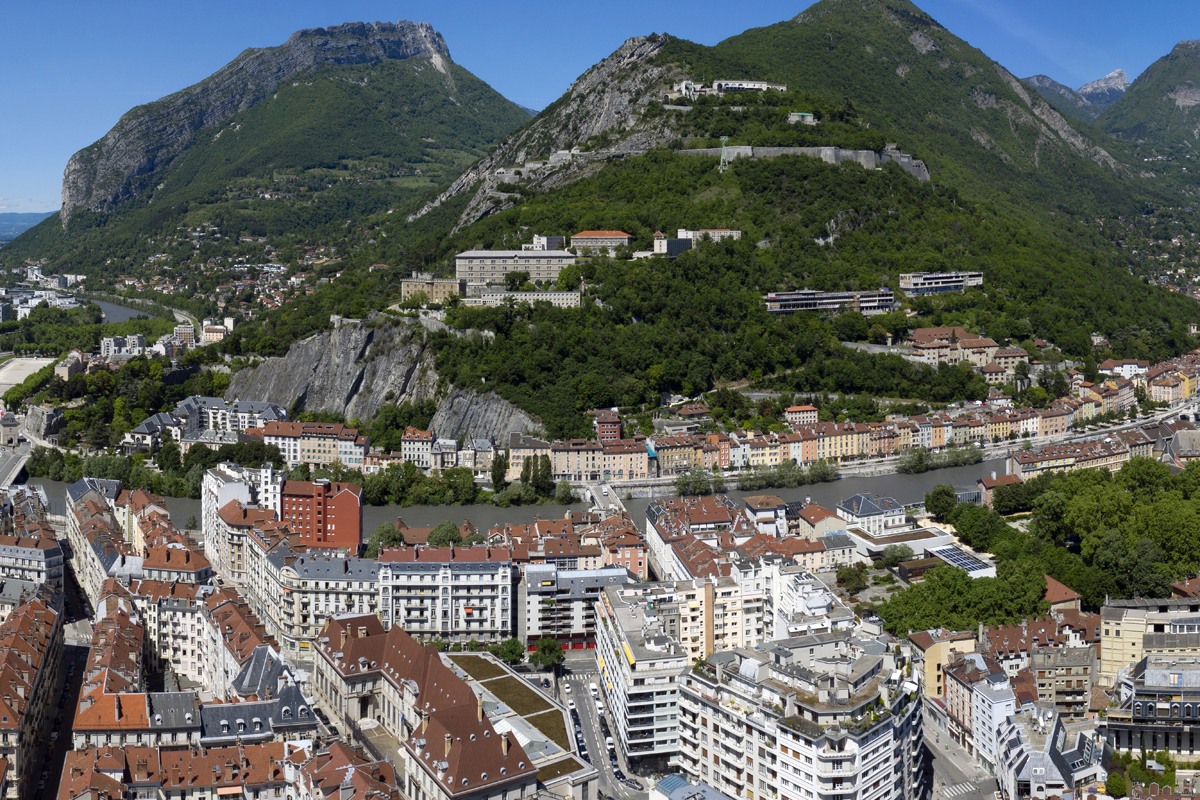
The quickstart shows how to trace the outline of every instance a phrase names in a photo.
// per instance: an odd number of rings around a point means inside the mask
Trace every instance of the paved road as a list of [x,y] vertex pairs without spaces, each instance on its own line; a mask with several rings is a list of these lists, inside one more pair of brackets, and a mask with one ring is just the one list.
[[18,463],[27,456],[32,447],[27,441],[15,448],[7,446],[4,451],[0,451],[0,485],[5,485],[13,482],[16,477],[15,473]]
[[[37,797],[56,797],[66,752],[72,748],[71,736],[73,719],[90,649],[91,623],[88,617],[89,609],[75,577],[72,563],[68,561],[65,585],[66,607],[65,632],[65,644],[59,679],[58,704],[51,704],[51,713],[48,717],[48,729],[41,734],[38,746],[47,748],[49,752],[44,764],[45,788],[37,792]],[[58,732],[57,741],[51,741],[50,735],[53,730]]]
[[[609,751],[606,746],[606,737],[612,735],[607,725],[607,719],[602,721],[597,712],[596,702],[590,695],[589,684],[593,682],[599,684],[596,661],[589,653],[587,658],[569,658],[565,665],[563,678],[559,683],[559,697],[566,706],[574,702],[579,714],[581,731],[574,732],[588,752],[587,759],[599,772],[600,792],[607,797],[647,800],[648,791],[636,791],[617,781],[610,753],[618,757],[618,766],[627,777],[639,780],[630,773],[624,752],[619,752],[619,746],[614,736],[614,751]],[[648,782],[643,779],[640,783],[644,785]],[[565,690],[569,684],[570,692]]]
[[926,748],[932,753],[933,781],[933,800],[991,800],[998,789],[997,781],[962,748],[953,742],[947,731],[940,730],[931,714],[926,713],[923,724]]

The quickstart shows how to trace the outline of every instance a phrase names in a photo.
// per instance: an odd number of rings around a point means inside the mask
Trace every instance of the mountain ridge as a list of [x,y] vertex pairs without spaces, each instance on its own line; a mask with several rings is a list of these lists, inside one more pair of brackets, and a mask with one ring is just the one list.
[[[577,145],[592,154],[560,161],[557,167],[543,166],[526,184],[537,191],[590,175],[601,160],[640,154],[671,143],[681,126],[678,114],[651,115],[675,81],[702,76],[753,79],[787,84],[826,98],[850,98],[864,127],[884,132],[905,150],[977,198],[1004,202],[1018,213],[1034,204],[1052,207],[1073,203],[1063,192],[1082,199],[1126,193],[1116,185],[1137,176],[1130,166],[1111,154],[1090,128],[1077,127],[1039,93],[1032,94],[1000,63],[966,43],[907,0],[826,0],[813,5],[790,20],[743,32],[708,48],[666,34],[632,38],[577,79],[567,93],[483,160],[466,171],[440,196],[407,218],[412,221],[460,194],[473,195],[454,230],[517,202],[502,186],[510,177],[500,174]],[[1053,197],[1045,177],[1072,182]],[[581,120],[575,119],[580,109],[600,109]],[[1081,170],[1074,168],[1076,158],[1093,165]]]
[[1022,78],[1022,82],[1032,87],[1048,102],[1060,111],[1088,121],[1094,120],[1101,112],[1092,102],[1077,91],[1043,74]]

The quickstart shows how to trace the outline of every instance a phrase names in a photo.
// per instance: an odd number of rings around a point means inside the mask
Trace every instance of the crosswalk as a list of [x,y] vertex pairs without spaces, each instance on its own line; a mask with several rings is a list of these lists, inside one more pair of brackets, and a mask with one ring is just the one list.
[[943,796],[948,798],[960,796],[975,791],[976,787],[972,783],[967,782],[945,787],[942,791]]

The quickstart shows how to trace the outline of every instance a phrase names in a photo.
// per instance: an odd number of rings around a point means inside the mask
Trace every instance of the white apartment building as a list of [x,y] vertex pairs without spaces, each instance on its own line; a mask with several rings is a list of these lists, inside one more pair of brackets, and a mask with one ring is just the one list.
[[900,287],[907,295],[914,296],[926,295],[952,291],[961,292],[970,287],[983,286],[983,272],[959,272],[939,273],[919,272],[900,274]]
[[682,239],[686,239],[695,241],[702,240],[720,241],[726,239],[737,240],[741,238],[742,231],[738,230],[722,229],[701,229],[697,230],[677,229],[677,238]]
[[972,687],[972,695],[975,753],[978,760],[991,774],[995,775],[999,753],[997,737],[1002,724],[1011,716],[1016,713],[1016,703],[1015,696],[1007,676],[990,675],[985,679],[978,682]]
[[558,308],[579,308],[581,303],[581,293],[577,291],[526,291],[486,290],[475,296],[469,296],[462,301],[466,306],[489,307],[495,307],[503,305],[510,300],[514,303],[525,303],[534,304],[540,302],[546,302]]
[[506,548],[493,548],[484,546],[445,548],[419,546],[381,549],[378,559],[379,613],[385,628],[400,626],[416,637],[427,640],[437,637],[450,642],[465,642],[475,639],[482,642],[502,641],[515,635],[517,608],[515,598],[519,569],[513,566],[511,552]]
[[678,700],[678,678],[691,661],[688,651],[667,633],[661,614],[648,600],[644,587],[612,587],[603,590],[596,604],[597,659],[600,667],[601,695],[608,708],[607,720],[619,747],[625,752],[631,767],[640,771],[666,771],[680,752],[680,730]]
[[62,549],[57,540],[52,538],[36,538],[0,535],[0,576],[46,585],[57,591],[63,591],[64,559]]
[[100,340],[100,352],[102,357],[107,358],[117,355],[139,356],[145,353],[146,347],[144,335],[139,334],[134,334],[127,336],[105,337]]
[[636,582],[635,578],[624,567],[614,566],[588,570],[560,569],[555,563],[545,564],[529,564],[525,570],[525,587],[524,620],[518,620],[519,637],[527,646],[533,646],[543,637],[557,639],[565,649],[577,650],[595,648],[595,623],[594,606],[602,587]]
[[1065,723],[1053,708],[1029,706],[1003,722],[997,736],[999,760],[997,777],[1001,795],[1007,800],[1044,800],[1055,797],[1079,796],[1083,787],[1106,778],[1107,773],[1102,764],[1104,747],[1097,740],[1094,722]]
[[271,510],[278,520],[281,509],[284,475],[276,472],[269,466],[256,470],[247,469],[231,463],[223,463],[207,471],[202,482],[201,495],[202,525],[205,554],[217,572],[226,580],[240,586],[245,582],[244,567],[244,527],[223,519],[219,513],[235,500],[245,509],[256,505],[264,513]]
[[921,730],[921,703],[914,684],[906,686],[887,647],[886,636],[857,639],[846,633],[817,659],[808,657],[811,642],[806,638],[771,643],[755,649],[734,649],[714,654],[703,665],[686,670],[679,680],[680,767],[685,774],[736,797],[776,797],[803,800],[845,798],[856,800],[917,800],[929,786],[922,767]]
[[401,456],[404,461],[412,463],[420,469],[425,470],[430,470],[433,445],[436,438],[432,432],[418,429],[412,426],[408,426],[402,435],[401,442]]
[[219,397],[191,396],[180,402],[173,411],[174,416],[180,420],[186,434],[202,430],[244,432],[248,429],[262,427],[271,421],[287,421],[287,411],[274,403],[238,400],[231,402]]

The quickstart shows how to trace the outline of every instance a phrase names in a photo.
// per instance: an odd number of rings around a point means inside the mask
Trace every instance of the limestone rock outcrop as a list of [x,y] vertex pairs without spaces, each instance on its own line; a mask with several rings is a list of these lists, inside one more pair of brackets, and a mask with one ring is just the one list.
[[439,436],[458,439],[489,437],[505,443],[509,432],[543,432],[543,427],[536,419],[494,393],[453,387],[446,395],[438,397],[438,378],[429,347],[431,333],[418,322],[376,314],[363,321],[341,321],[333,330],[320,333],[293,344],[285,356],[272,358],[234,374],[225,398],[273,402],[294,412],[317,411],[337,413],[347,418],[371,419],[383,405],[436,399],[439,406],[431,426]]

